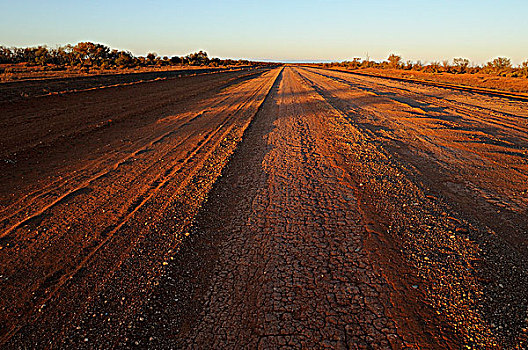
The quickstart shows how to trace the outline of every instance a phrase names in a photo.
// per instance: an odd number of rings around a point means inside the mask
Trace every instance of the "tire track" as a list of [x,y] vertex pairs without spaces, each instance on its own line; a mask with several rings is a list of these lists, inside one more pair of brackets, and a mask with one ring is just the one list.
[[[76,181],[86,176],[86,172],[91,168],[97,168],[112,158],[104,157],[96,162],[92,162],[76,171],[77,176],[67,176],[54,181],[43,187],[39,187],[36,191],[26,194],[14,202],[0,210],[0,214],[11,210],[11,208],[18,206],[29,198],[29,202],[25,202],[23,206],[19,210],[0,220],[0,225],[5,225],[5,221],[26,208],[30,207],[37,200],[47,197],[60,187]],[[122,159],[115,161],[114,165],[107,165],[108,168],[118,166],[118,163],[126,161],[135,156],[132,152],[140,152],[143,148],[154,145],[165,137],[169,137],[173,133],[178,132],[171,127],[167,133],[159,137],[160,139],[139,147],[136,151],[133,151]],[[255,73],[251,73],[238,77],[232,78],[219,88],[222,89],[238,83],[242,80],[255,75]],[[179,128],[186,126],[192,121],[194,117],[185,116],[186,120],[182,121],[182,124]],[[101,172],[93,176],[92,179],[98,176],[104,176],[107,170],[102,170]],[[197,97],[197,95],[194,95],[190,98]],[[11,231],[13,230],[8,228],[7,231]],[[224,100],[229,98],[227,95]],[[224,101],[220,101],[218,104],[222,103]],[[2,233],[0,237],[6,234]],[[79,135],[75,134],[77,138]],[[89,182],[89,180],[83,182]]]
[[[465,117],[477,123],[486,123],[501,128],[506,127],[518,132],[518,136],[528,141],[526,135],[528,130],[526,122],[522,121],[513,124],[504,122],[505,120],[512,119],[528,119],[528,116],[515,115],[506,113],[492,109],[472,104],[467,107],[463,107],[461,102],[443,97],[426,94],[419,95],[412,91],[404,88],[397,88],[378,82],[372,82],[375,84],[391,91],[394,95],[407,96],[411,99],[416,100],[427,105],[447,106],[451,109],[458,112]],[[348,80],[319,72],[315,70],[309,70],[315,73],[346,84],[352,89],[371,92],[372,89],[367,87],[360,79],[355,78],[355,83],[352,83]],[[391,99],[390,95],[386,97],[383,93],[378,96]],[[491,112],[499,115],[496,117],[492,117]]]
[[[447,316],[468,347],[497,347],[502,343],[508,348],[521,348],[526,336],[526,320],[524,319],[528,306],[525,296],[525,287],[528,283],[526,270],[519,271],[517,266],[526,266],[525,258],[506,243],[509,238],[497,236],[485,226],[481,216],[467,213],[436,187],[432,186],[438,176],[438,169],[433,173],[421,173],[411,165],[417,158],[406,156],[392,158],[386,142],[379,142],[379,136],[358,124],[359,115],[347,108],[347,102],[343,98],[347,92],[334,93],[326,82],[318,81],[301,69],[301,74],[309,85],[313,86],[320,95],[343,116],[348,123],[372,145],[377,154],[373,159],[385,160],[405,177],[393,179],[390,174],[382,176],[368,176],[376,167],[376,161],[368,161],[369,157],[362,155],[361,160],[352,170],[363,184],[363,196],[378,202],[369,210],[392,222],[388,230],[402,239],[402,251],[428,286],[426,295],[428,303],[436,309],[436,313]],[[419,148],[411,140],[402,138],[401,142],[409,146]],[[400,205],[391,205],[391,201],[396,202]],[[402,194],[412,200],[401,198]],[[506,234],[511,235],[509,228]],[[362,148],[358,145],[351,147]]]
[[[526,211],[528,202],[520,194],[525,193],[524,184],[528,176],[528,140],[526,136],[528,129],[512,129],[503,124],[490,127],[486,119],[488,114],[465,109],[454,116],[458,119],[448,122],[441,121],[445,112],[437,115],[432,112],[417,118],[404,111],[398,113],[386,106],[369,107],[367,103],[363,106],[354,102],[353,98],[348,99],[341,93],[341,99],[349,105],[347,109],[353,110],[360,117],[363,129],[387,140],[386,144],[404,157],[411,152],[422,158],[427,158],[442,169],[445,169],[445,174],[460,172],[460,183],[467,187],[468,194],[478,200],[483,197],[488,206],[479,204],[482,210],[494,212],[494,217],[499,211],[512,210],[505,220],[500,219],[504,229],[486,219],[482,220],[498,231],[518,231],[527,223],[518,216]],[[514,246],[521,243],[524,248],[528,241],[520,235],[514,235],[512,249],[523,250]],[[421,100],[420,96],[415,92],[408,97]],[[327,77],[325,78],[350,86],[350,82],[343,82]],[[461,166],[459,159],[464,159],[466,166]],[[518,125],[525,125],[522,120],[518,121],[522,116],[517,119]],[[391,86],[391,90],[395,95],[398,89]],[[390,132],[392,137],[385,132],[383,136],[379,130]],[[515,222],[518,228],[512,227],[510,221]],[[359,90],[352,85],[350,92]],[[490,210],[489,205],[497,206],[495,210]],[[504,237],[508,240],[510,233],[505,233]],[[449,109],[456,112],[457,106]],[[409,158],[410,163],[417,164]],[[435,101],[439,107],[443,105]]]
[[[192,151],[188,153],[186,157],[164,172],[150,186],[150,190],[133,203],[127,210],[126,215],[120,219],[118,223],[104,230],[104,239],[88,253],[73,270],[67,273],[59,271],[46,279],[43,284],[44,288],[48,290],[45,298],[39,301],[38,305],[45,305],[54,298],[67,283],[76,279],[76,276],[84,271],[84,267],[95,258],[96,254],[107,246],[118,231],[124,228],[127,223],[168,184],[174,180],[174,176],[187,166],[193,166],[175,189],[176,194],[188,185],[200,170],[204,163],[208,159],[218,146],[238,125],[239,114],[251,105],[267,84],[268,78],[264,78],[258,87],[251,90],[243,96],[238,97],[234,96],[240,100],[237,104],[237,108],[229,112],[231,104],[224,103],[225,111],[219,110],[218,114],[228,114],[224,120],[219,124],[217,128],[206,133],[202,139]],[[1,338],[4,343],[20,330],[21,325],[10,330],[8,334]],[[123,250],[112,269],[119,269],[121,263],[129,250]],[[171,134],[164,134],[152,142],[160,142]],[[219,105],[230,98],[227,92],[225,97],[220,100]],[[201,160],[197,163],[195,159],[199,153]],[[188,222],[180,222],[182,226],[188,225]],[[50,291],[51,284],[53,287]]]

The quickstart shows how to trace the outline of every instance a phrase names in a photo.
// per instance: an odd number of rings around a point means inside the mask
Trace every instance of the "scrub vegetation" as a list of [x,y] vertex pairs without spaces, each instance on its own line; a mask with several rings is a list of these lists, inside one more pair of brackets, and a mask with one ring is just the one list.
[[174,69],[182,67],[220,67],[253,65],[257,63],[241,59],[237,60],[229,59],[211,58],[206,51],[200,51],[181,56],[160,56],[153,51],[144,56],[136,56],[129,51],[113,49],[103,44],[90,42],[80,42],[74,45],[59,46],[55,48],[50,48],[46,46],[28,47],[12,47],[0,46],[0,80],[4,81],[21,79],[25,78],[58,77],[80,74],[98,74],[106,72],[118,72],[162,70]]

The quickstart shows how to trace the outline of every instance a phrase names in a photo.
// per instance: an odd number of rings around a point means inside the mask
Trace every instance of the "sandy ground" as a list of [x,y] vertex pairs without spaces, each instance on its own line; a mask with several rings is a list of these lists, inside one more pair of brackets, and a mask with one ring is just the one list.
[[7,348],[281,348],[521,348],[526,346],[528,267],[527,245],[528,103],[439,87],[392,81],[327,70],[286,66],[200,75],[0,103],[1,116],[0,299],[0,342]]

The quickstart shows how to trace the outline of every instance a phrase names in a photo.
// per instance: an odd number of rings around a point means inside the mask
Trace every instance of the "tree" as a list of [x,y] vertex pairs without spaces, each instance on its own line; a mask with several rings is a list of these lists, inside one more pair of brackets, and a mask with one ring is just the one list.
[[510,59],[505,57],[498,57],[491,61],[491,66],[497,70],[502,70],[506,69],[511,68],[512,64]]
[[115,62],[118,66],[123,67],[133,66],[134,64],[134,57],[130,52],[126,51],[120,51],[117,58]]
[[174,56],[170,58],[171,65],[172,63],[173,65],[182,63],[182,59],[178,56]]
[[193,53],[190,54],[185,57],[186,61],[191,65],[203,65],[208,64],[209,60],[207,52],[200,50],[199,52]]
[[148,64],[155,64],[155,62],[158,56],[157,53],[153,52],[149,52],[146,57],[148,62]]
[[58,47],[54,52],[54,57],[56,65],[57,64],[61,64],[65,65],[72,66],[76,63],[76,57],[74,52],[73,51],[73,46],[68,44],[68,45],[62,47]]
[[401,56],[396,55],[394,54],[390,54],[388,58],[389,63],[392,68],[397,68],[399,67],[402,60]]
[[34,60],[34,62],[39,65],[45,65],[52,60],[48,50],[45,46],[40,46],[33,50]]
[[13,58],[12,56],[12,52],[9,48],[2,46],[0,46],[0,63],[11,63]]
[[99,65],[103,60],[107,59],[110,52],[110,48],[104,45],[100,44],[96,44],[89,42],[79,42],[78,44],[72,47],[72,52],[76,62],[83,66]]
[[211,63],[214,67],[218,67],[221,63],[221,60],[218,58],[214,58],[210,60],[210,65]]
[[2,46],[0,46],[0,63],[13,63],[13,54],[12,50],[6,47]]

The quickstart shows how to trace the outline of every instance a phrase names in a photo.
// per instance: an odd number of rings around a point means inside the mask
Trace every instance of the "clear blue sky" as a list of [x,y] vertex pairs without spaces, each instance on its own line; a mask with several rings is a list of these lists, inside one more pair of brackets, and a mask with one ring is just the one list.
[[223,57],[282,60],[341,60],[368,56],[376,60],[384,59],[391,53],[401,54],[404,59],[427,61],[465,57],[479,64],[497,56],[509,56],[516,65],[528,58],[528,0],[440,0],[436,1],[398,0],[294,0],[227,0],[223,1],[135,0],[0,0],[0,45],[15,46],[31,46],[39,44],[55,45],[85,41],[101,42],[112,47],[129,50],[138,56],[153,51],[161,55],[181,55],[204,48],[211,56]]

